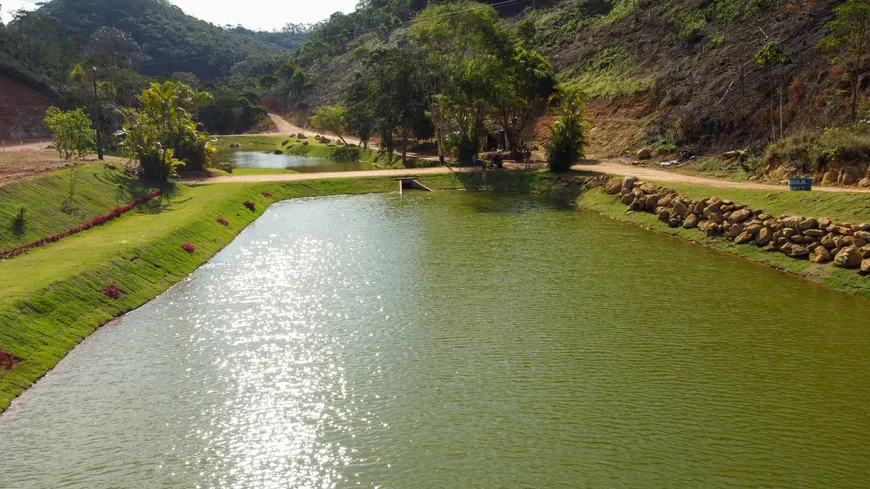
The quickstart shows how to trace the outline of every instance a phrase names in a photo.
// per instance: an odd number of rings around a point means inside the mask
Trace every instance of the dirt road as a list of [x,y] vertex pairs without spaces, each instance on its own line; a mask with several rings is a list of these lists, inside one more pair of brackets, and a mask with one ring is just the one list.
[[[675,183],[722,188],[768,190],[786,190],[786,186],[764,184],[749,182],[735,182],[687,175],[656,169],[626,165],[614,160],[597,161],[593,160],[588,160],[571,168],[575,170],[595,172],[621,176],[633,175],[642,180],[649,180],[664,183]],[[870,193],[870,189],[827,187],[814,186],[812,191],[831,192],[862,193]]]

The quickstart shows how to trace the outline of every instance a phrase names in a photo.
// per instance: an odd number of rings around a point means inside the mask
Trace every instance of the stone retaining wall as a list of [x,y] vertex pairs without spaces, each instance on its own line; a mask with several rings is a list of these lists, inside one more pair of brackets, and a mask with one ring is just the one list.
[[754,244],[766,251],[779,252],[796,259],[808,259],[814,263],[831,263],[835,266],[848,269],[857,269],[859,274],[870,275],[870,224],[862,223],[833,222],[829,219],[798,216],[786,216],[774,217],[761,210],[754,210],[732,201],[713,197],[697,201],[689,199],[673,190],[638,181],[637,177],[627,177],[622,181],[611,179],[605,186],[605,191],[609,194],[618,196],[629,210],[653,213],[672,228],[681,227],[688,229],[697,228],[708,236],[720,236],[739,244]]

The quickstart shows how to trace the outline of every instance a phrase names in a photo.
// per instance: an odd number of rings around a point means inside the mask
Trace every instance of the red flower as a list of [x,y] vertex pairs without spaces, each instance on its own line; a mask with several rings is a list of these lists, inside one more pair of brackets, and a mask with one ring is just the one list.
[[121,295],[121,291],[118,286],[113,283],[103,289],[103,293],[107,296],[113,299],[118,299]]
[[262,194],[265,197],[272,197],[272,194],[268,191],[263,191]]
[[253,211],[255,210],[255,204],[252,202],[250,201],[246,201],[242,204],[250,210]]
[[12,369],[19,361],[12,352],[6,352],[0,348],[0,370],[4,370],[7,371]]
[[191,243],[187,242],[182,245],[182,249],[183,249],[189,253],[193,253],[195,249],[193,245]]

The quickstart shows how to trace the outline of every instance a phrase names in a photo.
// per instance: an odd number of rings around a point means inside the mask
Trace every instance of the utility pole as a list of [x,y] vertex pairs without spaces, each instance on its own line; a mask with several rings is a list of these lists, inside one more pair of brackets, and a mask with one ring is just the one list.
[[96,130],[96,142],[98,158],[99,160],[103,160],[103,152],[101,142],[101,135],[99,125],[99,108],[97,88],[96,78],[97,76],[97,69],[94,65],[93,70],[93,78],[92,76],[93,84],[94,108],[94,126]]

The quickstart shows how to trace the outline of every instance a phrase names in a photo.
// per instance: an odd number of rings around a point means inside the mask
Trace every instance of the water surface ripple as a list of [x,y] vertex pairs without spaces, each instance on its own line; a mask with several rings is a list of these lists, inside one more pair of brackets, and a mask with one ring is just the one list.
[[865,488],[870,486],[869,301],[840,294],[757,265],[582,212],[516,196],[457,192],[407,196],[383,195],[305,199],[276,204],[204,267],[162,296],[92,335],[0,417],[0,486],[14,488],[406,488],[535,487],[626,488]]

